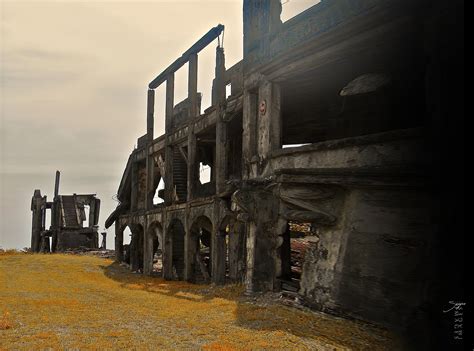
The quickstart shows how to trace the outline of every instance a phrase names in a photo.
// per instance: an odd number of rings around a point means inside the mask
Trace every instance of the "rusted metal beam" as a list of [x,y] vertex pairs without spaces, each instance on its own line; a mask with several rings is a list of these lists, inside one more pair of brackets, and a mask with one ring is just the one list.
[[193,45],[167,68],[152,81],[149,85],[150,90],[156,88],[165,81],[166,81],[169,75],[175,72],[184,65],[188,61],[190,56],[198,53],[208,45],[221,34],[224,29],[224,25],[220,24],[215,27],[211,29],[200,39]]

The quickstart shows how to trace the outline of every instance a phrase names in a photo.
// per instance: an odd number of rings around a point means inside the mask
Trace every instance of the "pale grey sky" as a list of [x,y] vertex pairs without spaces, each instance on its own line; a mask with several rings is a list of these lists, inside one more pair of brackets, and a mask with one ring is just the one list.
[[[52,200],[55,169],[61,170],[60,194],[97,193],[102,202],[99,226],[102,231],[104,221],[117,204],[112,198],[116,192],[126,161],[138,138],[145,133],[146,111],[146,93],[148,83],[212,27],[220,23],[225,25],[225,51],[227,68],[242,59],[242,1],[113,1],[10,1],[0,0],[0,248],[22,248],[30,245],[31,216],[30,203],[34,189],[39,189]],[[214,43],[199,55],[198,89],[203,93],[203,109],[209,105],[211,84],[214,72]],[[293,0],[284,4],[282,18],[286,20],[319,1],[313,0]],[[164,90],[157,89],[155,135],[163,134]],[[185,97],[187,68],[183,67],[177,74],[175,98],[177,102]],[[108,246],[113,247],[113,228],[108,229]]]

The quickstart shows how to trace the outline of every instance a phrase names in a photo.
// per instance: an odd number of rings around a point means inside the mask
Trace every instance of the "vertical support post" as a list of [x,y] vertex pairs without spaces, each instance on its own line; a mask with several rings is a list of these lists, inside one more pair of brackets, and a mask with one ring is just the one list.
[[89,207],[89,208],[88,227],[90,228],[94,226],[96,219],[95,220],[96,206],[96,202],[94,198],[90,198]]
[[146,148],[147,152],[146,163],[147,176],[146,189],[146,200],[145,198],[146,205],[146,209],[149,210],[153,208],[154,187],[155,169],[155,161],[153,155],[153,150],[151,150],[151,143],[148,144]]
[[146,189],[145,208],[149,210],[153,208],[154,184],[154,173],[155,163],[152,154],[154,150],[150,150],[154,135],[154,109],[155,99],[154,90],[149,89],[147,96],[147,135],[146,158],[146,166],[147,176]]
[[[242,147],[243,165],[250,165],[252,159],[256,154],[257,126],[257,95],[253,93],[245,89],[243,97],[243,122]],[[244,169],[243,175],[244,179],[248,179],[250,177],[251,173],[249,169]]]
[[124,260],[123,245],[123,229],[120,225],[119,220],[115,220],[115,258],[116,262],[121,262]]
[[165,144],[166,142],[165,153],[165,173],[164,177],[165,189],[165,205],[171,205],[173,201],[173,159],[173,155],[171,143],[169,139],[171,128],[173,114],[174,102],[174,72],[168,76],[166,83],[166,96],[165,125],[166,137]]
[[280,90],[278,85],[268,81],[263,81],[259,88],[259,96],[258,127],[258,138],[257,149],[260,160],[264,160],[267,159],[271,151],[281,147],[281,126],[280,103]]
[[44,213],[43,206],[47,205],[42,203],[44,198],[41,195],[40,190],[36,189],[33,196],[31,201],[32,221],[31,247],[32,252],[40,252],[41,234],[44,218]]
[[197,108],[197,90],[198,68],[198,58],[197,54],[192,54],[189,59],[188,96],[190,107],[190,112],[188,128],[188,152],[187,185],[187,201],[191,201],[194,197],[195,189],[197,178],[196,149],[197,145],[193,122],[198,113]]
[[59,188],[60,176],[60,172],[58,170],[56,171],[55,182],[54,199],[59,195]]
[[224,49],[218,46],[216,50],[215,85],[215,93],[217,100],[217,105],[216,109],[217,113],[216,130],[216,193],[218,194],[224,191],[225,185],[225,181],[227,174],[227,151],[228,147],[227,132],[227,125],[223,120],[225,97],[225,86],[224,82],[225,68],[225,60]]
[[255,292],[256,288],[254,285],[254,275],[255,263],[256,245],[257,227],[255,223],[251,222],[247,222],[247,238],[246,242],[247,248],[247,259],[246,270],[247,268],[245,280],[246,293],[251,293]]
[[192,247],[193,245],[192,235],[191,228],[189,208],[186,208],[186,215],[184,223],[185,234],[184,241],[184,281],[192,282],[194,276],[195,254],[195,248]]
[[163,228],[163,239],[164,245],[162,249],[163,274],[163,278],[167,280],[173,280],[173,270],[172,266],[173,254],[172,229],[170,225],[167,226]]
[[131,207],[130,205],[131,212],[135,212],[137,208],[138,192],[138,168],[137,164],[133,159],[132,163],[131,176]]
[[155,91],[150,89],[148,90],[147,99],[147,139],[149,142],[153,141],[154,135],[154,113],[155,95]]
[[153,268],[153,230],[149,228],[148,217],[145,218],[145,223],[143,235],[144,238],[143,243],[143,274],[147,275],[151,275]]

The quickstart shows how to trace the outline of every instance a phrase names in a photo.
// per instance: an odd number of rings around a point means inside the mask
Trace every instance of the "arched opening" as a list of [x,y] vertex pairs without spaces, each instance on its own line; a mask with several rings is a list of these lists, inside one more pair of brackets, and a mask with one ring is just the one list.
[[190,261],[191,273],[190,280],[197,283],[206,283],[210,282],[212,271],[212,234],[213,228],[212,223],[208,217],[204,216],[200,216],[192,224],[190,232],[191,233],[190,240],[190,253],[191,263]]
[[286,231],[283,235],[283,242],[280,248],[280,254],[282,267],[280,279],[282,283],[281,288],[283,290],[297,293],[300,288],[300,282],[303,269],[303,265],[305,257],[305,252],[309,245],[308,237],[310,237],[314,231],[314,226],[310,223],[292,220],[288,222]]
[[181,221],[175,218],[170,224],[168,228],[167,235],[169,241],[170,249],[166,251],[171,253],[171,267],[170,278],[177,280],[184,280],[185,258],[185,230],[183,225]]
[[234,217],[230,216],[226,216],[221,222],[219,228],[216,240],[216,274],[215,281],[222,284],[230,281],[239,282],[243,281],[245,275],[246,259],[246,242],[245,231],[243,223],[236,221]]
[[152,222],[148,228],[147,239],[148,240],[147,247],[148,252],[147,257],[148,270],[146,274],[161,276],[163,271],[162,257],[163,247],[163,233],[161,224],[158,222]]
[[116,233],[116,240],[115,245],[116,245],[115,249],[121,254],[118,257],[119,261],[124,262],[130,265],[130,245],[132,234],[130,227],[128,225],[124,225],[119,229],[119,233]]
[[135,224],[131,226],[132,234],[129,249],[130,247],[130,269],[135,272],[143,272],[144,254],[144,231],[143,227],[139,224]]

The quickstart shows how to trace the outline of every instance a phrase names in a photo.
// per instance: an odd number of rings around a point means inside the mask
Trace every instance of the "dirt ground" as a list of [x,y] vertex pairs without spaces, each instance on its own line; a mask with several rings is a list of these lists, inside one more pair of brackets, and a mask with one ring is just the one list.
[[88,349],[179,350],[376,350],[393,349],[393,341],[387,332],[362,324],[326,315],[284,306],[274,299],[262,297],[256,299],[243,296],[243,287],[238,285],[219,287],[166,281],[155,277],[147,277],[133,273],[109,259],[88,256],[3,253],[0,257],[0,350]]

